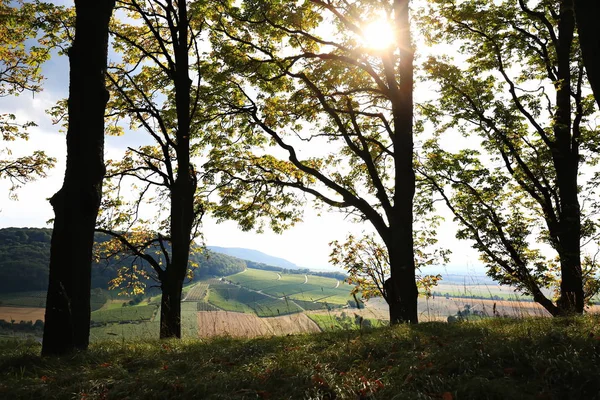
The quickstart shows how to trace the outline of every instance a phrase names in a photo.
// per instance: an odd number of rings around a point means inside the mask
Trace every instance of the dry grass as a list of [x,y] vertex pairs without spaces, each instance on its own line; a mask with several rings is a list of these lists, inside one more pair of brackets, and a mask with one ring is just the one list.
[[207,337],[228,335],[234,337],[241,337],[250,338],[260,336],[269,336],[302,333],[320,332],[318,326],[303,313],[276,317],[271,317],[261,318],[253,314],[222,311],[209,311],[207,312],[197,312],[198,337]]
[[[510,300],[494,300],[461,298],[451,297],[447,299],[443,297],[438,297],[427,299],[420,296],[418,305],[419,319],[422,322],[433,321],[446,321],[448,316],[455,315],[459,311],[464,310],[465,305],[469,305],[472,310],[480,311],[489,316],[504,316],[521,318],[534,317],[546,317],[550,316],[548,312],[535,302]],[[382,298],[375,298],[369,300],[366,304],[366,309],[364,312],[382,316],[381,319],[389,319],[388,306]],[[600,313],[600,306],[596,305],[586,309],[590,313]],[[355,310],[350,310],[346,312],[355,312]],[[494,306],[495,305],[496,312],[494,315]]]
[[30,321],[34,322],[37,320],[44,320],[45,308],[21,307],[0,307],[0,319],[7,321],[13,320],[17,323],[21,321]]

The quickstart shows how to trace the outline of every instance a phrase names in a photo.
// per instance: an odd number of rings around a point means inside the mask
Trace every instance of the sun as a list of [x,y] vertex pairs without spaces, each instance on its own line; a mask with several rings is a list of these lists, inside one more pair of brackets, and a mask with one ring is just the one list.
[[388,19],[384,18],[380,18],[369,23],[362,28],[362,41],[364,46],[376,50],[383,50],[392,46],[395,41],[395,35],[394,30]]

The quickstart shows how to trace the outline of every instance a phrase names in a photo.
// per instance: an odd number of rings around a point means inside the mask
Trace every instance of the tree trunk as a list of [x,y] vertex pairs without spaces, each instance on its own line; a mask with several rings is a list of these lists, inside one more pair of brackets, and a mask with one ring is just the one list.
[[586,72],[598,106],[600,109],[600,24],[598,24],[598,18],[600,15],[600,1],[596,0],[574,0],[575,11],[579,36],[579,40]]
[[390,324],[407,323],[418,323],[417,308],[417,300],[418,292],[416,287],[413,236],[413,200],[415,192],[415,176],[413,162],[413,88],[414,84],[413,71],[413,64],[414,54],[411,41],[409,15],[409,0],[395,0],[394,4],[396,19],[396,26],[400,51],[400,57],[398,70],[399,82],[392,92],[392,104],[394,124],[395,180],[394,207],[389,223],[390,236],[384,238],[389,253],[391,277],[386,281],[386,288],[390,313]]
[[177,280],[176,277],[171,274],[162,281],[161,288],[162,293],[161,300],[160,331],[160,339],[175,338],[181,338],[181,297],[183,280]]
[[551,147],[560,199],[558,245],[556,250],[559,254],[561,270],[561,279],[560,298],[557,304],[560,314],[582,313],[584,308],[583,283],[580,255],[581,219],[577,185],[579,156],[578,141],[573,130],[571,98],[571,55],[574,37],[575,26],[574,11],[570,5],[562,3],[560,10],[560,19],[558,27],[559,35],[557,54],[559,87],[557,88],[556,103],[557,104],[554,125],[555,140]]
[[[405,250],[399,250],[400,247],[406,247],[409,245],[404,245],[397,248],[389,248],[391,277],[385,282],[384,287],[389,307],[390,320],[390,324],[394,324],[409,323],[414,324],[418,323],[418,291],[416,281],[414,259],[412,253]],[[410,243],[412,246],[412,230]]]
[[105,74],[107,66],[108,24],[115,4],[115,0],[102,0],[90,1],[76,0],[76,30],[74,42],[69,52],[70,70],[70,81],[68,107],[69,123],[67,135],[67,164],[63,186],[50,200],[55,213],[54,228],[52,234],[49,276],[42,355],[60,355],[75,349],[86,349],[89,343],[91,267],[95,224],[101,198],[102,182],[105,171],[103,156],[104,146],[104,114],[109,95],[105,87]]
[[176,69],[174,73],[175,95],[178,129],[176,134],[177,174],[175,183],[171,189],[171,231],[172,261],[166,274],[168,282],[163,282],[163,300],[161,304],[169,307],[161,309],[161,323],[160,338],[181,337],[181,294],[183,282],[187,273],[191,238],[191,232],[195,217],[194,208],[194,199],[196,187],[196,177],[190,161],[190,96],[191,82],[189,74],[188,38],[189,22],[185,0],[178,0],[178,25],[177,32],[178,40],[173,41]]

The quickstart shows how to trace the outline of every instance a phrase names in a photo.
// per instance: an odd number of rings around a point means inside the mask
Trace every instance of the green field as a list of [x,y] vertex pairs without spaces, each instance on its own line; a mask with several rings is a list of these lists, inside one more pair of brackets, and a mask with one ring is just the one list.
[[[13,307],[26,307],[45,308],[46,304],[46,299],[47,291],[30,291],[28,292],[21,292],[0,294],[0,306]],[[99,289],[94,289],[91,294],[90,303],[92,311],[97,310],[104,306],[108,298],[107,291]]]
[[303,311],[295,303],[285,299],[276,299],[260,293],[252,291],[242,287],[226,283],[211,283],[209,287],[209,303],[221,309],[228,311],[254,313],[261,317],[266,317],[289,314]]
[[131,306],[94,311],[91,315],[91,321],[98,323],[109,323],[131,321],[148,321],[152,319],[158,308],[154,305],[143,305],[139,306]]
[[281,298],[285,297],[303,302],[308,307],[301,306],[306,309],[321,309],[327,307],[323,305],[308,306],[308,303],[322,303],[332,306],[343,306],[352,298],[349,294],[352,287],[345,283],[336,281],[336,279],[312,275],[294,274],[282,274],[275,272],[252,269],[248,268],[243,272],[227,277],[231,281],[248,289],[258,291],[267,295]]
[[503,300],[517,300],[521,301],[528,300],[532,300],[532,296],[525,296],[515,292],[513,288],[508,286],[494,285],[464,284],[448,283],[441,282],[438,286],[432,288],[432,291],[437,295],[461,298],[472,298],[470,297]]
[[323,332],[327,332],[345,330],[353,330],[384,327],[388,325],[387,321],[382,321],[377,319],[365,318],[360,320],[351,316],[343,315],[342,316],[330,314],[307,314],[308,317],[316,323]]
[[[120,340],[157,339],[159,336],[159,331],[160,309],[155,305],[142,305],[144,306],[122,307],[122,310],[117,309],[113,309],[106,311],[97,311],[92,314],[92,320],[96,322],[104,322],[104,326],[96,326],[91,328],[90,333],[90,338],[93,342],[109,340]],[[181,305],[182,336],[189,338],[197,337],[196,303],[190,302],[186,302]]]

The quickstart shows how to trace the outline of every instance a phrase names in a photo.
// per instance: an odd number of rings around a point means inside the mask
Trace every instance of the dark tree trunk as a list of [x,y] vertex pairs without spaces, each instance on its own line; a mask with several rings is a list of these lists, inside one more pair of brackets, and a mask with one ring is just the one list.
[[561,270],[561,277],[560,298],[557,305],[560,314],[582,313],[584,308],[583,281],[581,267],[580,252],[581,220],[577,186],[579,158],[578,139],[572,125],[571,87],[571,54],[574,37],[575,24],[573,7],[562,2],[560,10],[559,33],[559,40],[557,52],[558,64],[558,77],[560,86],[557,91],[557,106],[554,126],[555,140],[551,147],[554,165],[556,170],[557,184],[560,196],[559,227],[557,250],[559,254]]
[[175,183],[171,189],[171,234],[172,256],[171,264],[166,272],[166,281],[162,282],[163,293],[162,300],[160,338],[181,337],[181,294],[183,282],[187,273],[192,229],[195,217],[194,208],[194,199],[196,187],[196,176],[190,161],[190,94],[191,82],[189,74],[188,38],[189,22],[185,0],[178,0],[178,17],[177,40],[173,41],[176,69],[174,74],[176,110],[177,114],[178,128],[176,136],[177,170],[177,175]]
[[183,279],[178,281],[174,276],[164,279],[161,285],[161,289],[162,293],[161,300],[160,329],[160,339],[173,338],[181,338],[181,296]]
[[[405,246],[400,246],[396,249],[388,249],[390,260],[391,277],[385,282],[384,287],[389,307],[390,319],[391,324],[409,323],[414,324],[418,323],[418,290],[416,285],[416,281],[414,259],[411,253],[406,250],[399,249]],[[412,231],[410,236],[411,238],[410,243],[412,246]]]
[[600,16],[600,1],[596,0],[574,0],[575,10],[580,43],[585,67],[598,107],[600,108],[600,25],[597,20]]
[[75,349],[86,349],[89,343],[91,266],[95,224],[101,197],[102,182],[105,171],[103,156],[104,146],[104,115],[108,94],[105,85],[105,74],[107,66],[108,24],[115,4],[115,0],[98,0],[92,1],[76,0],[76,30],[74,42],[69,52],[70,70],[70,81],[68,107],[69,123],[67,135],[67,164],[63,186],[50,200],[55,213],[54,228],[52,233],[49,277],[42,355],[60,355]]
[[413,202],[415,191],[415,175],[413,163],[413,88],[414,84],[413,73],[413,64],[414,54],[411,41],[409,15],[409,0],[395,0],[394,4],[396,19],[396,25],[400,51],[400,59],[397,73],[399,77],[399,83],[391,82],[393,86],[392,95],[392,102],[394,125],[395,183],[394,206],[390,221],[389,236],[384,238],[389,253],[391,277],[386,281],[387,294],[390,311],[390,320],[392,324],[411,322],[418,323],[417,308],[417,297],[418,293],[415,280],[415,269],[413,235]]

